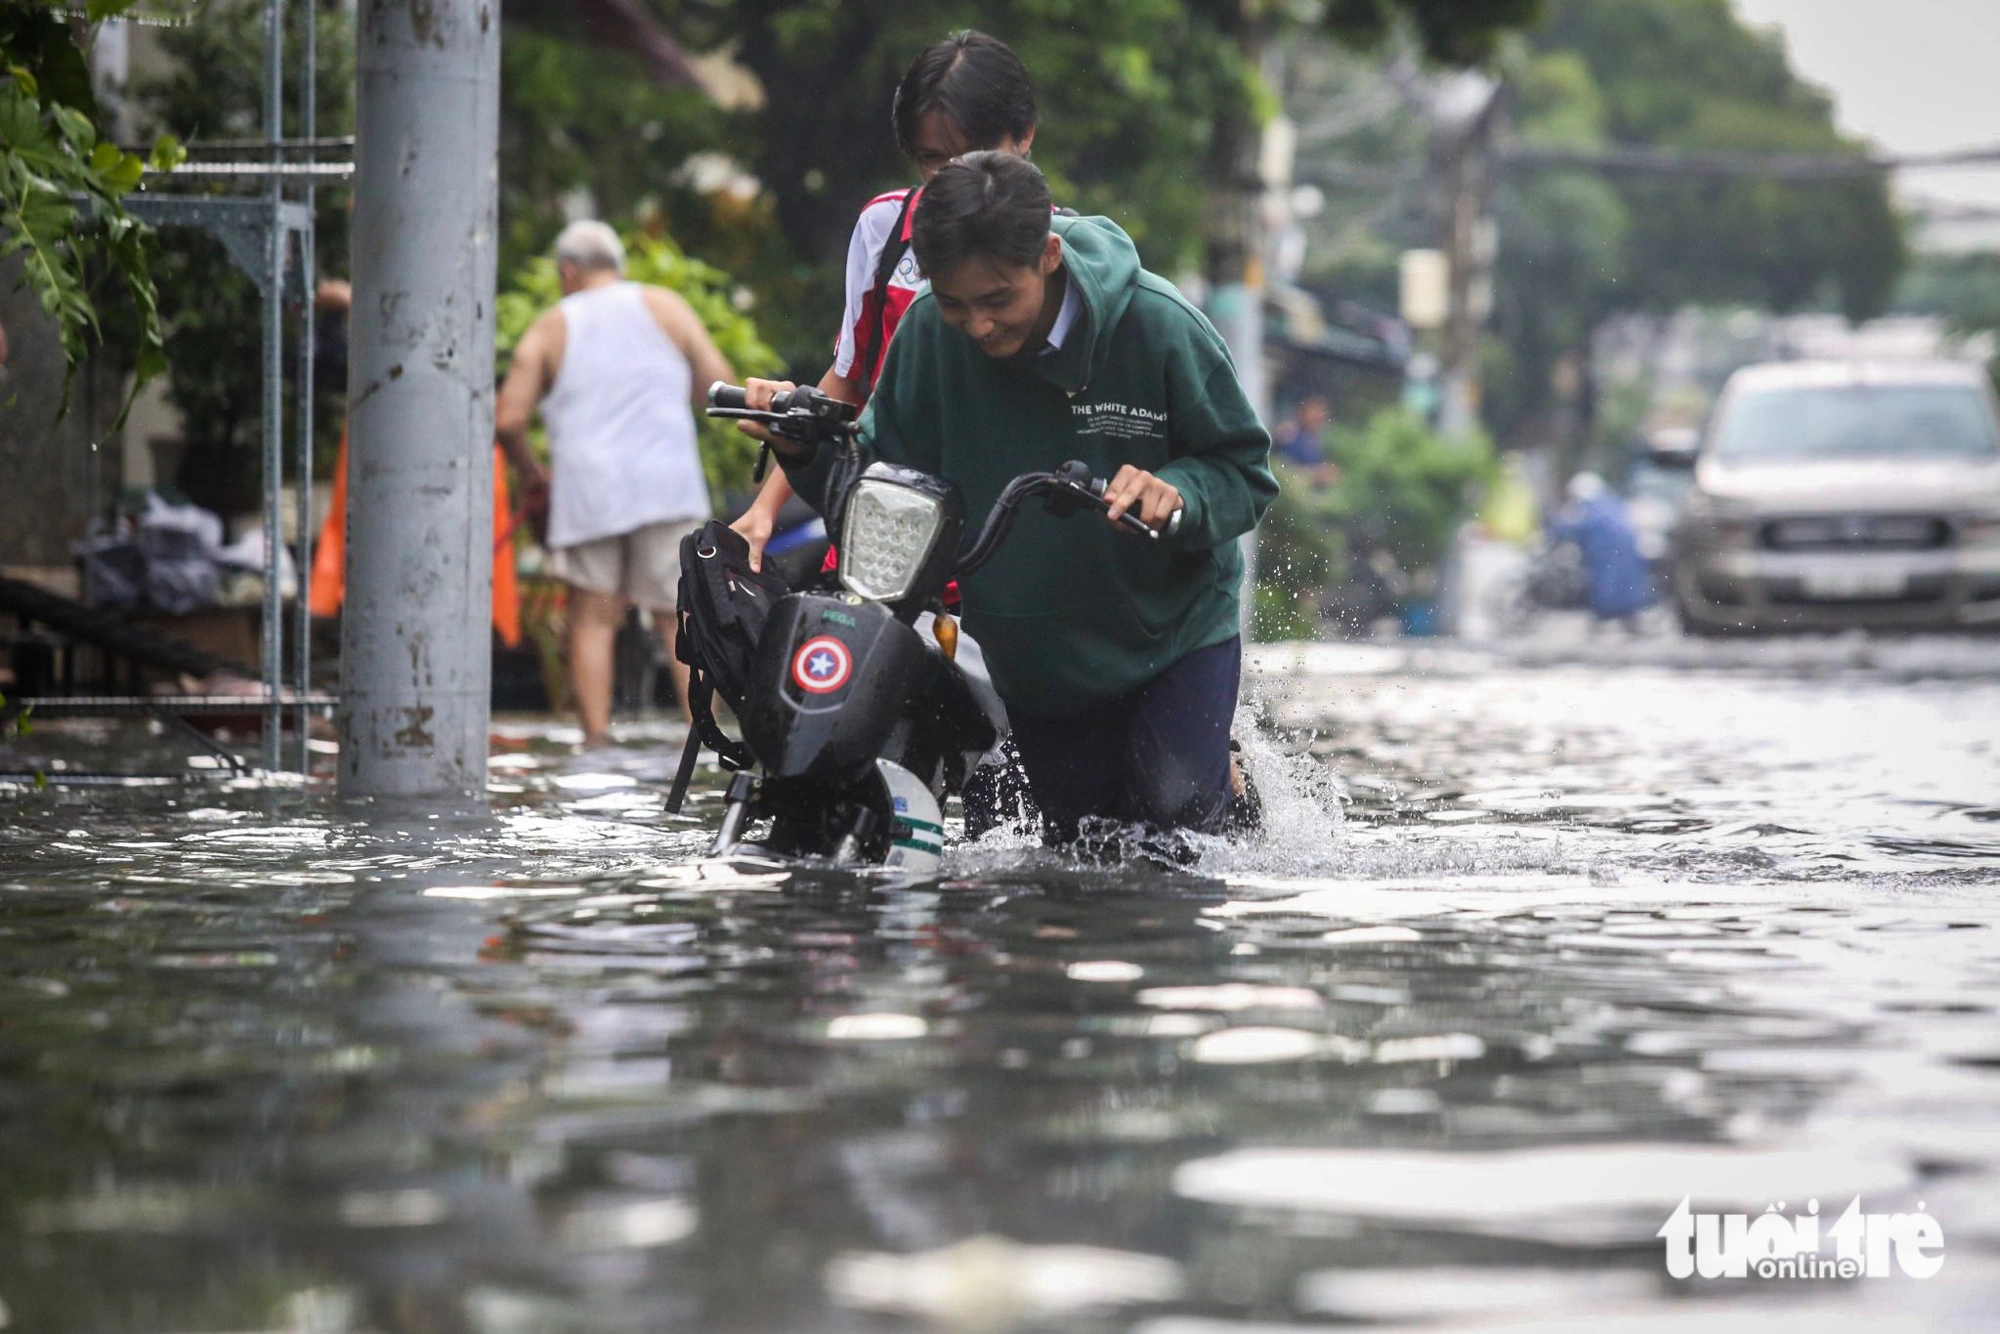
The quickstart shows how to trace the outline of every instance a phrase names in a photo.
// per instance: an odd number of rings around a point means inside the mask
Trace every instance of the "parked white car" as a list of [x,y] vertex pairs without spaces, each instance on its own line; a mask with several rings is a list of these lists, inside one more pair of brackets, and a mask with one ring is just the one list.
[[1740,630],[2000,626],[2000,412],[1984,369],[1968,363],[1923,361],[1902,363],[1793,362],[1746,367],[1729,380],[1701,442],[1694,485],[1673,536],[1672,581],[1680,622],[1693,634]]

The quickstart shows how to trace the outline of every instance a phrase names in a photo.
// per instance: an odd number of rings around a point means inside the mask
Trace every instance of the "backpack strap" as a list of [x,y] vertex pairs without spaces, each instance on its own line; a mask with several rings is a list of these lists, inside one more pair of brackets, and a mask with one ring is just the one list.
[[[679,814],[696,768],[702,743],[698,729],[690,727],[675,778],[670,788],[665,805],[666,811],[671,814]],[[690,685],[690,705],[692,706],[693,689]]]
[[722,731],[713,714],[713,684],[704,668],[690,663],[691,669],[688,690],[688,704],[692,719],[675,779],[669,792],[665,808],[669,814],[679,814],[698,762],[703,744],[715,751],[724,768],[734,771],[748,769],[756,762],[748,748]]
[[725,577],[706,569],[698,554],[705,534],[720,526],[713,522],[683,539],[680,584],[677,594],[678,629],[674,655],[689,668],[687,700],[691,721],[679,767],[666,804],[668,813],[679,814],[704,745],[715,751],[723,767],[733,770],[749,769],[756,761],[748,748],[723,732],[713,713],[714,681],[709,662],[702,656],[700,638],[692,629],[692,609],[699,607],[732,625],[739,619],[732,600],[726,596],[702,597],[697,590],[701,580]]
[[871,390],[889,338],[887,301],[889,284],[897,267],[910,248],[909,229],[910,215],[921,193],[921,187],[916,187],[906,194],[895,224],[885,241],[877,263],[872,294],[875,300],[872,323],[867,331],[870,336],[862,352],[862,373],[858,380],[865,393]]

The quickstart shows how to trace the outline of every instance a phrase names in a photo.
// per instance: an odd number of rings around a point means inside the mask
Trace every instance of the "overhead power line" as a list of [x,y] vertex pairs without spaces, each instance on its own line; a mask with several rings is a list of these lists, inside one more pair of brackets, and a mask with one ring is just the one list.
[[[1631,146],[1567,149],[1513,144],[1495,150],[1496,164],[1501,171],[1580,170],[1689,178],[1753,177],[1797,181],[1853,179],[1905,169],[2000,167],[2000,144],[1941,153],[1892,155],[1766,154],[1676,150]],[[1389,188],[1413,182],[1424,175],[1420,164],[1384,165],[1327,162],[1300,173],[1300,180],[1329,188]]]
[[1678,150],[1623,146],[1582,149],[1562,149],[1512,145],[1496,154],[1503,169],[1585,169],[1615,172],[1698,177],[1752,176],[1796,180],[1848,178],[1912,168],[1953,168],[2000,166],[2000,144],[1941,153],[1892,155],[1764,154]]

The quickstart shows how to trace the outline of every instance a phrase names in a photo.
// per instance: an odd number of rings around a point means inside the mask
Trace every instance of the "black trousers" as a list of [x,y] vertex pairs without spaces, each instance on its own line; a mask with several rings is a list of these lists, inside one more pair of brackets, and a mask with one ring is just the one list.
[[1216,831],[1231,812],[1230,742],[1241,677],[1241,640],[1236,637],[1188,654],[1150,681],[1124,696],[1071,717],[1053,720],[1016,719],[1011,733],[1035,801],[1055,838],[1074,839],[1079,821],[1089,815],[1165,828]]

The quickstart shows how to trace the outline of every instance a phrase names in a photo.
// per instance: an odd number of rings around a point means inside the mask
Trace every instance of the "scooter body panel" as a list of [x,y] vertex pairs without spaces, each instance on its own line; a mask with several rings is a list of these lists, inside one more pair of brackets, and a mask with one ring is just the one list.
[[887,607],[850,595],[794,594],[781,600],[768,619],[754,662],[741,720],[744,737],[770,779],[851,779],[865,773],[882,750],[907,703],[910,684],[921,677],[926,646],[918,632],[896,619]]

